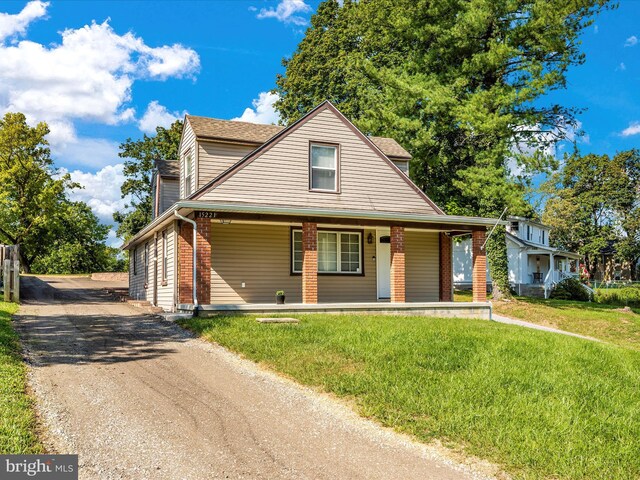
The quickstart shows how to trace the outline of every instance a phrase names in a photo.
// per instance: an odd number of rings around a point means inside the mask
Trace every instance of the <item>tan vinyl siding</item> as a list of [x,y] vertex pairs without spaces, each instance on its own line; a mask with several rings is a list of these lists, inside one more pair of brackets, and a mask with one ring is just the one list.
[[[285,290],[287,303],[301,303],[301,276],[290,276],[290,227],[284,226],[230,224],[226,225],[213,222],[212,227],[212,285],[211,300],[213,304],[258,303],[274,303],[276,290]],[[245,281],[245,288],[241,287]]]
[[[296,207],[313,207],[357,210],[434,214],[434,210],[429,203],[410,186],[397,171],[378,155],[330,110],[325,109],[275,144],[267,151],[215,188],[202,196],[201,200],[235,201]],[[340,144],[340,194],[309,192],[309,141]]]
[[[226,225],[212,223],[212,282],[211,303],[216,304],[255,303],[274,303],[276,290],[284,289],[287,303],[301,303],[301,275],[290,275],[291,227],[284,225],[266,225],[232,224]],[[366,236],[371,232],[367,230],[364,234],[364,276],[318,275],[319,302],[362,301],[376,301],[376,270],[373,258],[375,254],[375,244],[367,245]],[[242,281],[246,285],[242,289]]]
[[211,180],[215,178],[256,148],[255,146],[249,146],[229,144],[198,141],[198,168],[199,172],[198,179],[198,189]]
[[195,192],[196,172],[196,139],[193,130],[188,122],[185,122],[183,129],[181,149],[179,153],[180,157],[180,198],[185,198],[184,185],[184,179],[186,174],[185,157],[190,150],[191,152],[191,157],[194,163],[192,173],[192,192]]
[[165,211],[175,203],[179,199],[180,191],[180,183],[176,178],[175,180],[163,178],[161,181],[161,186],[159,208],[159,212],[156,214],[159,215]]
[[435,302],[439,300],[439,234],[434,232],[405,231],[405,236],[406,302]]
[[131,299],[138,300],[147,300],[147,292],[144,288],[145,281],[144,274],[144,243],[138,245],[136,249],[131,250],[131,257],[135,252],[137,263],[136,274],[134,275],[132,258],[130,257],[129,280],[129,295]]
[[175,231],[175,222],[168,226],[166,230],[167,252],[167,280],[165,285],[163,285],[163,268],[162,231],[158,231],[158,298],[158,305],[166,310],[173,310],[174,304],[174,288],[175,276],[174,247],[176,234]]

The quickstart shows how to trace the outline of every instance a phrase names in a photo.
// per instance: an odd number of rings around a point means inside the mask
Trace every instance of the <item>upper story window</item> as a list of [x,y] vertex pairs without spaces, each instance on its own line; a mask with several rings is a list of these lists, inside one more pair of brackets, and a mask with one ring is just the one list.
[[188,151],[184,158],[185,167],[184,188],[184,196],[185,198],[189,197],[192,193],[192,183],[193,161],[193,157],[191,151]]
[[314,191],[334,192],[338,192],[338,146],[325,144],[310,144],[310,189]]
[[527,225],[526,232],[526,240],[531,241],[533,240],[533,234],[532,227],[529,225]]
[[541,230],[541,242],[544,246],[546,244],[546,240],[545,236],[546,232],[545,230]]

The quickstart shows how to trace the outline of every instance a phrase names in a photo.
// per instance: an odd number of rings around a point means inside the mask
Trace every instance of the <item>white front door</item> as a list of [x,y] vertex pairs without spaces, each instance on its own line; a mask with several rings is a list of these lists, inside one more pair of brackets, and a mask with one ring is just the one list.
[[376,233],[376,254],[377,276],[377,293],[378,299],[390,299],[391,294],[390,285],[390,229],[379,229]]

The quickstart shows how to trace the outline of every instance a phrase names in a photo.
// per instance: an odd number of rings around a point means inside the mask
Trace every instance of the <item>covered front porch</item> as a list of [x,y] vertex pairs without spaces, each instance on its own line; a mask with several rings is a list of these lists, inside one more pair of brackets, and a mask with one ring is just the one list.
[[528,250],[524,254],[524,262],[521,263],[524,267],[520,277],[521,281],[515,287],[521,292],[523,287],[538,288],[547,299],[554,285],[567,278],[579,278],[579,264],[580,256],[575,253],[549,249]]
[[[377,212],[363,212],[359,217],[340,215],[316,211],[314,216],[240,211],[215,205],[209,210],[194,208],[187,216],[196,223],[196,249],[193,257],[193,226],[187,221],[180,222],[178,241],[178,293],[177,310],[208,313],[243,312],[247,313],[378,312],[421,315],[490,317],[490,306],[486,301],[486,255],[483,247],[490,220],[438,215],[394,215],[387,219]],[[473,236],[473,302],[453,303],[452,235],[468,232]],[[276,291],[284,291],[286,304],[276,305]],[[190,259],[195,258],[195,276]]]

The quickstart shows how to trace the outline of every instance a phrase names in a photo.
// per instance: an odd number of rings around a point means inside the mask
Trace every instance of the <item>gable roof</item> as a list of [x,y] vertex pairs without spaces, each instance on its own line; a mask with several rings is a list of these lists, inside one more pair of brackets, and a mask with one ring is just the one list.
[[[246,122],[225,120],[191,115],[186,115],[186,118],[198,139],[205,140],[220,140],[232,142],[254,144],[258,146],[266,142],[274,136],[284,130],[284,126],[268,124],[259,124]],[[390,157],[409,160],[411,156],[397,141],[391,138],[370,136],[369,139],[386,155]]]
[[324,101],[305,115],[292,124],[282,129],[267,141],[215,178],[194,192],[188,199],[193,200],[197,199],[207,192],[213,189],[224,182],[272,147],[282,139],[312,118],[321,111],[327,109],[334,113],[339,119],[377,155],[389,165],[405,182],[409,186],[438,214],[445,215],[443,211],[395,165],[383,151],[368,137],[361,132],[329,101]]
[[155,161],[155,165],[158,172],[162,177],[174,177],[178,178],[180,174],[179,168],[180,170],[179,162],[176,160],[167,160],[157,159]]

